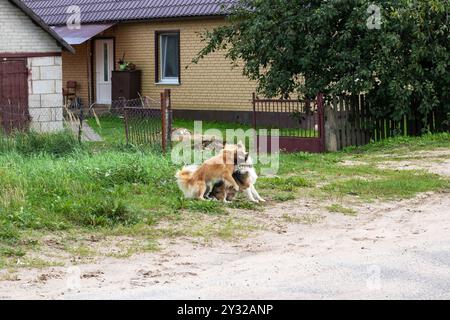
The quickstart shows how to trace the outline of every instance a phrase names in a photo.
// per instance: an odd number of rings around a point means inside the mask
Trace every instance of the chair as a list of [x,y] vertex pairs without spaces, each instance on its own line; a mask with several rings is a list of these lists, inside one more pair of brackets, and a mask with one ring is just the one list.
[[69,102],[75,98],[76,97],[77,83],[76,81],[67,81],[66,86],[67,87],[62,89],[63,92],[64,104],[67,106]]

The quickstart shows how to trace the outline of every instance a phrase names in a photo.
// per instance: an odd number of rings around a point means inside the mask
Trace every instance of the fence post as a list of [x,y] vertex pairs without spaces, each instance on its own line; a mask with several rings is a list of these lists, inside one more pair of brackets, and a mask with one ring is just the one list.
[[166,92],[165,91],[160,93],[161,114],[162,127],[161,129],[162,149],[164,153],[166,153],[167,143],[167,137],[166,118],[166,98],[165,94]]
[[325,151],[334,152],[338,150],[338,146],[336,132],[336,117],[335,119],[336,110],[332,109],[331,105],[327,104],[324,109],[325,109],[325,127],[324,125],[325,131]]
[[125,127],[126,144],[129,145],[129,130],[128,113],[127,108],[123,108],[124,121]]
[[259,145],[257,129],[256,111],[256,94],[254,91],[252,94],[252,107],[253,111],[252,116],[252,124],[254,131],[253,133],[254,137],[253,136],[254,141],[253,145],[254,145],[255,150],[253,150],[256,154],[259,153]]
[[324,110],[324,98],[322,93],[317,94],[317,102],[319,121],[318,125],[319,125],[320,146],[320,151],[323,152],[325,151],[325,139]]
[[167,135],[166,142],[166,147],[171,148],[171,140],[172,126],[173,116],[171,102],[171,90],[169,89],[165,89],[166,103],[166,122],[167,120],[166,127],[166,131]]
[[76,101],[76,107],[80,108],[79,109],[79,123],[78,140],[80,144],[82,141],[82,131],[84,116],[83,111],[83,107],[81,103],[80,105],[77,99],[75,99]]

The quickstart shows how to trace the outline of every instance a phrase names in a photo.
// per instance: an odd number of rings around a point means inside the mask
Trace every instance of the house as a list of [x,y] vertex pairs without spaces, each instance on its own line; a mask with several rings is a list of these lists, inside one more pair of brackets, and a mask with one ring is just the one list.
[[28,126],[31,117],[31,127],[40,131],[51,131],[63,128],[62,75],[62,53],[69,55],[74,53],[74,49],[65,41],[40,18],[19,0],[0,0],[0,129],[10,131],[16,128]]
[[[62,54],[63,74],[63,82],[77,81],[77,94],[82,100],[84,105],[107,105],[111,103],[111,72],[119,68],[118,61],[122,57],[136,65],[136,69],[141,70],[141,94],[156,99],[164,89],[169,88],[172,92],[172,105],[175,115],[186,118],[236,120],[248,119],[251,108],[251,98],[256,86],[242,74],[242,69],[234,67],[225,58],[223,52],[211,54],[197,64],[190,62],[205,44],[201,40],[200,33],[224,24],[227,10],[236,0],[90,0],[22,0],[26,4],[70,44],[76,49],[74,56],[68,52]],[[78,29],[74,23],[79,15],[81,25]]]

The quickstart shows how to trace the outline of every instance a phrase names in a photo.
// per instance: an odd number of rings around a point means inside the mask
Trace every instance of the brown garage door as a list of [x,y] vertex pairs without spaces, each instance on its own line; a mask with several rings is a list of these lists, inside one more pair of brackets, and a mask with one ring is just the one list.
[[28,72],[25,60],[5,60],[0,62],[0,124],[4,132],[9,133],[15,130],[24,130],[27,126],[30,119],[28,109]]

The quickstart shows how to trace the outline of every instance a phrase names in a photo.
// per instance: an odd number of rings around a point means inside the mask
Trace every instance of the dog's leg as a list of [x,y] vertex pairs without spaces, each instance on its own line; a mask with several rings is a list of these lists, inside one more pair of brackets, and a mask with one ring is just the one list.
[[239,186],[234,179],[232,175],[233,174],[226,173],[223,178],[224,178],[225,181],[229,183],[229,185],[233,187],[236,190],[234,191],[239,191]]
[[252,186],[248,189],[251,189],[251,192],[256,199],[261,202],[265,202],[265,201],[259,194],[254,186],[255,185],[250,185]]
[[206,192],[207,188],[206,183],[199,183],[198,187],[198,191],[197,198],[199,200],[203,200],[203,201],[205,200],[204,196]]
[[223,197],[222,201],[226,204],[230,202],[227,200],[228,195],[227,190],[227,189],[228,188],[224,187]]
[[258,203],[256,202],[260,202],[254,198],[252,192],[253,191],[249,188],[245,190],[244,191],[250,201]]
[[206,190],[203,196],[206,199],[211,199],[210,193],[212,192],[212,188],[208,185],[206,186]]

